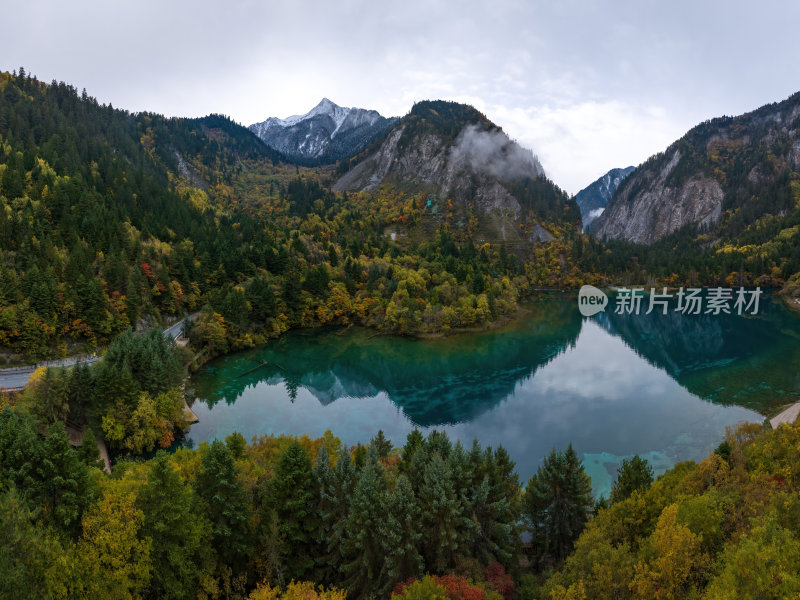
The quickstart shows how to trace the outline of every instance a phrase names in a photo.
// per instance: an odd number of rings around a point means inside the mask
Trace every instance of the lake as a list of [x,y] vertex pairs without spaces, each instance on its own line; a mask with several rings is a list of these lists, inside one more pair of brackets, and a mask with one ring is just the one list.
[[380,335],[363,328],[294,331],[264,346],[213,360],[190,379],[190,392],[196,397],[192,407],[200,420],[186,435],[194,443],[225,437],[236,430],[246,437],[272,433],[322,435],[328,428],[347,445],[368,441],[380,428],[397,447],[416,426],[424,433],[438,428],[468,446],[476,436],[484,447],[503,445],[516,462],[521,481],[527,481],[551,448],[564,449],[571,441],[591,477],[595,495],[608,496],[617,467],[623,459],[638,454],[648,459],[658,475],[679,461],[704,459],[720,442],[726,427],[744,421],[760,422],[778,406],[800,400],[800,318],[774,298],[764,298],[757,316],[660,314],[618,315],[611,310],[583,318],[577,309],[576,294],[546,294],[528,304],[529,314],[497,330],[432,340]]

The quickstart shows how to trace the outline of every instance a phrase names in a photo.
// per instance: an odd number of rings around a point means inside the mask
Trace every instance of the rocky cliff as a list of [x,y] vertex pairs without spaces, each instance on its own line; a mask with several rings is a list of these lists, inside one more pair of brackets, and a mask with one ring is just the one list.
[[487,241],[539,241],[550,236],[541,223],[567,220],[573,227],[578,225],[578,208],[567,195],[546,179],[543,168],[532,151],[524,149],[474,108],[454,103],[437,101],[417,103],[409,114],[391,130],[380,145],[362,157],[334,185],[335,190],[358,191],[375,190],[385,184],[398,186],[410,193],[428,194],[428,204],[435,212],[446,203],[456,216],[456,222],[466,223],[471,215],[477,217],[483,228],[483,238]]
[[702,123],[673,144],[664,152],[652,157],[621,183],[605,210],[590,227],[590,231],[601,238],[623,239],[639,243],[650,244],[688,226],[709,235],[711,240],[745,235],[761,219],[770,214],[780,220],[796,203],[792,186],[800,170],[800,93],[780,103],[768,105],[750,113],[735,117],[723,117]]

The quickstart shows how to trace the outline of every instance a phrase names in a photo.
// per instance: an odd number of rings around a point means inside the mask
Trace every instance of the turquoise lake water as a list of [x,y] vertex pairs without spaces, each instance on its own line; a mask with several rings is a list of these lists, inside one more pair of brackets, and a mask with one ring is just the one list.
[[526,481],[553,447],[564,449],[570,441],[583,459],[596,495],[608,495],[616,469],[623,459],[638,454],[648,459],[658,474],[682,460],[701,460],[720,443],[726,427],[744,421],[763,421],[763,413],[800,399],[800,318],[775,300],[764,298],[758,316],[661,314],[620,316],[612,311],[587,318],[580,315],[574,293],[546,295],[531,303],[529,315],[492,332],[456,335],[439,341],[380,335],[362,328],[295,331],[262,347],[213,360],[189,381],[195,399],[192,407],[200,420],[186,435],[194,443],[225,437],[236,430],[246,437],[273,433],[322,435],[328,428],[347,445],[368,441],[380,428],[396,446],[402,446],[408,433],[416,427],[425,432],[436,428],[469,445],[476,436],[485,447],[503,445],[515,460],[521,481]]

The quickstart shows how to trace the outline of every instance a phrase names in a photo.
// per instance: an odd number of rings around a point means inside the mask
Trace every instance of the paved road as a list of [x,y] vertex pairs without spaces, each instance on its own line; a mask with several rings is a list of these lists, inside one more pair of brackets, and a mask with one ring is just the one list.
[[771,419],[770,423],[774,429],[777,429],[780,424],[785,423],[790,425],[794,423],[800,413],[800,402],[799,402],[786,409],[778,415]]
[[[92,354],[49,361],[45,361],[34,366],[30,366],[0,370],[0,389],[15,390],[20,390],[27,384],[33,371],[40,366],[65,367],[70,367],[80,362],[85,362],[90,365],[102,360],[102,357]],[[176,340],[183,335],[183,323],[184,319],[164,330],[164,337],[170,337]],[[195,321],[200,313],[195,313],[185,318]]]
[[0,388],[4,388],[10,390],[19,390],[27,384],[32,372],[28,371],[26,372],[17,372],[5,374],[0,372]]

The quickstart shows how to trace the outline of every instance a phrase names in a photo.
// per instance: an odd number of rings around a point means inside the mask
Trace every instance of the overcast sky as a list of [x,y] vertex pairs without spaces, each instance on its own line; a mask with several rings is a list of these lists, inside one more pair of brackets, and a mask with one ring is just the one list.
[[324,96],[343,106],[373,108],[385,115],[405,115],[415,100],[443,98],[471,103],[538,155],[550,178],[573,194],[611,168],[637,164],[661,150],[699,121],[725,114],[737,114],[786,97],[800,89],[800,3],[793,1],[649,1],[496,0],[487,3],[468,0],[305,0],[271,1],[147,0],[45,1],[1,0],[5,17],[0,69],[9,71],[21,65],[44,81],[63,80],[116,107],[184,116],[224,113],[243,124],[308,112]]

